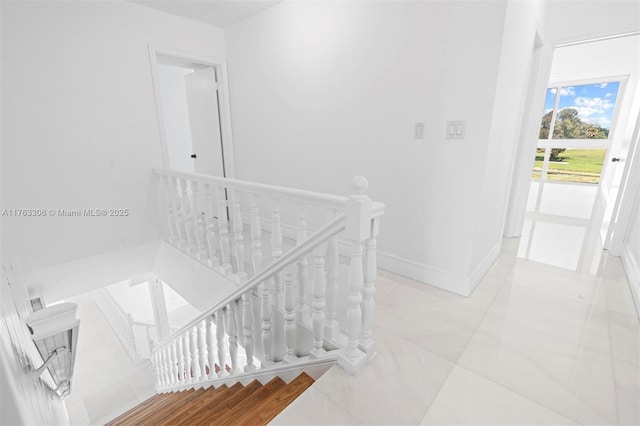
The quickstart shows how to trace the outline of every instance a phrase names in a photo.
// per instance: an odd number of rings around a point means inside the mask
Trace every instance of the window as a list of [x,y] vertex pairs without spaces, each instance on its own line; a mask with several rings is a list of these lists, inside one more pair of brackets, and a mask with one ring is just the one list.
[[539,132],[539,141],[534,163],[532,179],[537,180],[557,181],[598,184],[609,141],[616,103],[621,85],[620,81],[608,81],[598,83],[571,85],[558,84],[547,89],[543,114]]

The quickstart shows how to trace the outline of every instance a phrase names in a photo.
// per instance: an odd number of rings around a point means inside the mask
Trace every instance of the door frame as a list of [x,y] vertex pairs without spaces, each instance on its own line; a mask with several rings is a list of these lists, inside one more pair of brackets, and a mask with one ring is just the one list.
[[[520,136],[520,144],[516,161],[513,177],[513,189],[510,195],[503,233],[503,237],[520,237],[524,225],[528,195],[531,179],[531,161],[534,157],[538,142],[539,128],[543,110],[546,90],[549,86],[554,52],[556,48],[574,44],[579,44],[640,34],[637,30],[632,32],[596,37],[578,37],[566,40],[551,42],[546,42],[541,46],[536,65],[537,77],[531,80],[528,90],[526,110],[531,111],[523,119]],[[609,236],[604,240],[613,240],[610,249],[612,254],[619,256],[618,251],[630,228],[633,208],[628,206],[626,211],[618,213],[620,203],[624,206],[633,205],[633,200],[627,200],[634,197],[634,192],[640,191],[640,184],[628,180],[625,182],[623,177],[616,199],[608,201],[616,203],[608,233],[614,236]],[[640,143],[631,143],[628,156],[635,159],[634,163],[640,163]],[[625,176],[633,175],[631,168],[640,168],[640,164],[632,164],[628,161],[625,167]],[[640,124],[640,115],[636,122],[636,131]]]
[[215,68],[219,92],[219,110],[222,146],[224,177],[235,178],[235,165],[232,136],[231,113],[229,94],[227,64],[225,60],[156,46],[150,43],[148,46],[153,86],[159,130],[161,150],[164,168],[170,169],[169,154],[162,108],[162,98],[158,74],[158,55],[175,58],[177,63],[186,64],[195,64]]

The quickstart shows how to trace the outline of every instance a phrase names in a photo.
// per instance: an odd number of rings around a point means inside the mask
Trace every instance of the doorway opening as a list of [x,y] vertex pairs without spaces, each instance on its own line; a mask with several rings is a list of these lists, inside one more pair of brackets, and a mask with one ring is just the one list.
[[539,134],[534,158],[524,223],[518,256],[532,260],[582,272],[593,273],[597,271],[602,250],[607,248],[610,233],[609,225],[614,209],[628,152],[634,148],[630,143],[640,107],[638,84],[640,68],[634,56],[640,46],[640,36],[636,35],[557,47],[554,52],[550,78],[539,124]]
[[150,56],[164,165],[167,168],[182,172],[203,174],[221,177],[234,177],[231,139],[230,112],[227,94],[226,77],[226,67],[224,62],[210,58],[201,58],[160,49],[150,46]]

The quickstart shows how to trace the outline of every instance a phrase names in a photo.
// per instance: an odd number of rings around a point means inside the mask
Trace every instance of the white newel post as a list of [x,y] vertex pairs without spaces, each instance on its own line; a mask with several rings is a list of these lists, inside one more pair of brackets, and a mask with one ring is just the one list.
[[230,247],[228,226],[226,192],[223,187],[217,187],[218,207],[218,218],[219,238],[222,262],[222,273],[227,275],[232,273],[232,267],[230,261]]
[[364,193],[368,186],[367,180],[361,176],[356,176],[352,182],[352,186],[356,193],[347,201],[346,212],[345,238],[351,242],[352,248],[348,282],[347,334],[348,338],[347,346],[338,358],[338,362],[348,373],[355,374],[360,370],[366,360],[366,354],[359,349],[358,345],[362,324],[362,311],[361,304],[363,299],[362,295],[363,281],[363,244],[370,236],[371,231],[370,226],[372,211],[372,200]]
[[314,337],[313,347],[310,352],[310,358],[320,358],[325,351],[323,348],[324,342],[325,314],[325,296],[326,286],[325,263],[324,257],[326,252],[326,246],[323,242],[314,251],[314,263],[313,284],[312,295],[313,293],[312,310],[312,325]]
[[363,321],[362,332],[359,345],[359,348],[365,352],[370,356],[374,353],[375,345],[372,337],[372,333],[375,305],[375,282],[377,275],[377,237],[379,230],[379,218],[371,219],[371,231],[370,236],[367,240],[365,246],[366,249],[364,266],[365,266],[363,293]]
[[[307,303],[306,296],[308,276],[308,270],[307,272],[308,262],[307,257],[303,256],[297,260],[297,272],[298,298],[296,310],[296,321],[301,322],[308,321],[309,308]],[[296,245],[300,245],[307,239],[306,222],[306,211],[305,207],[302,203],[298,203],[297,207],[299,218],[298,220]]]
[[295,306],[295,295],[293,285],[293,278],[290,271],[286,269],[284,279],[284,317],[285,325],[284,323],[285,339],[286,353],[283,360],[286,363],[293,363],[296,359],[295,353],[296,347],[296,328],[294,320],[295,316],[294,310]]

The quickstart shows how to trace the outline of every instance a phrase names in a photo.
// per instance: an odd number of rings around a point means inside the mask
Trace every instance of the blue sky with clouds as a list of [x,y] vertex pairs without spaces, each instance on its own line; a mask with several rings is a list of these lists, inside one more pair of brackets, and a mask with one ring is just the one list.
[[[599,125],[604,128],[610,128],[620,83],[618,82],[603,83],[560,87],[560,93],[559,110],[566,108],[575,108],[578,112],[578,116],[582,121]],[[553,109],[558,88],[548,88],[544,110],[545,114]]]

